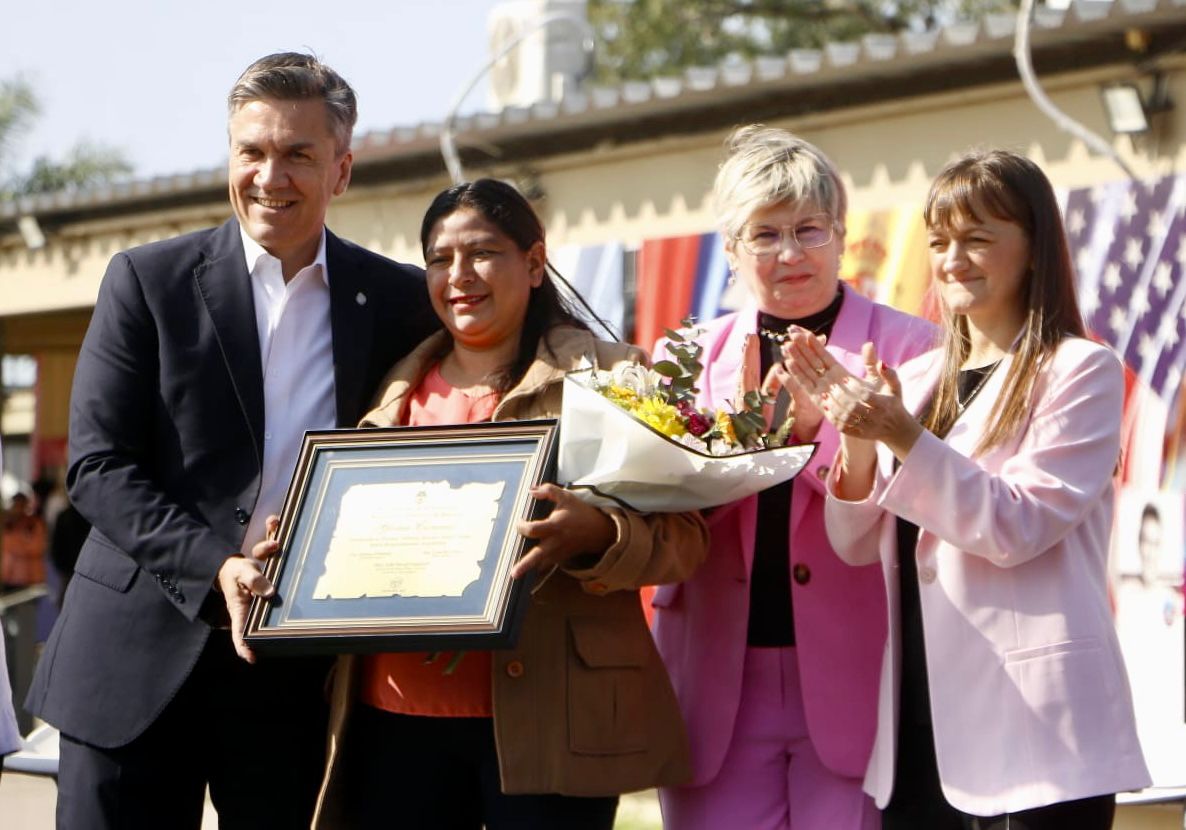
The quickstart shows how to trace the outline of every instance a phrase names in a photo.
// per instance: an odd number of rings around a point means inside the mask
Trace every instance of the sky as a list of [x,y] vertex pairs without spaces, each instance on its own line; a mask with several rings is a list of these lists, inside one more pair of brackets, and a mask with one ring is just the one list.
[[[32,129],[19,139],[12,155],[17,169],[26,169],[38,154],[60,159],[80,138],[122,149],[134,165],[136,179],[221,167],[226,161],[226,93],[243,69],[258,57],[280,50],[312,51],[351,82],[360,100],[357,133],[442,120],[456,96],[488,60],[487,15],[499,0],[286,0],[282,3],[239,0],[155,0],[12,0],[0,18],[0,80],[21,75],[35,87],[42,110]],[[486,109],[487,86],[483,82],[466,100],[462,113]]]

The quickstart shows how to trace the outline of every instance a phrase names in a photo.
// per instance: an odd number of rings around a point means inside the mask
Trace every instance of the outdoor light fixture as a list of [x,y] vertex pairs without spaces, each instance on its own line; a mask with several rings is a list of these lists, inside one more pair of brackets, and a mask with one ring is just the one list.
[[1168,111],[1172,106],[1168,98],[1165,76],[1160,73],[1156,73],[1151,76],[1152,88],[1147,98],[1143,95],[1136,81],[1124,81],[1112,83],[1101,87],[1101,97],[1109,125],[1114,134],[1137,135],[1150,131],[1152,117],[1157,114]]
[[1120,82],[1101,87],[1101,94],[1104,107],[1110,129],[1116,134],[1139,134],[1149,131],[1149,118],[1139,89],[1134,82]]

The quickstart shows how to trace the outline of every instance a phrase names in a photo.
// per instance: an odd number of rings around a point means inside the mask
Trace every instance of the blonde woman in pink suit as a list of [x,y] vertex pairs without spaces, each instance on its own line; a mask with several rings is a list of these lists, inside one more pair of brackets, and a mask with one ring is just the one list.
[[[679,699],[691,743],[693,778],[689,785],[660,791],[667,830],[779,830],[870,830],[879,826],[876,808],[860,787],[875,731],[878,675],[886,632],[884,588],[879,568],[848,569],[830,550],[823,523],[824,481],[839,435],[807,397],[791,400],[785,394],[777,409],[794,406],[796,438],[821,444],[810,466],[793,482],[715,510],[708,516],[711,549],[705,564],[685,583],[661,586],[654,597],[654,633]],[[890,362],[917,355],[935,343],[931,325],[870,301],[840,284],[839,276],[847,197],[835,167],[816,147],[782,130],[754,126],[733,134],[713,192],[730,267],[753,297],[746,309],[706,324],[699,404],[724,409],[744,391],[780,375],[780,345],[793,322],[827,336],[827,350],[844,365],[861,368],[861,344],[873,339]]]
[[827,531],[838,554],[857,566],[880,561],[886,575],[891,635],[883,668],[877,738],[865,785],[884,809],[885,830],[1104,830],[1112,825],[1115,792],[1145,787],[1150,781],[1136,736],[1129,686],[1109,611],[1105,576],[1113,506],[1112,476],[1118,462],[1124,381],[1121,363],[1111,351],[1083,337],[1070,258],[1053,191],[1037,165],[1014,153],[995,151],[964,156],[939,174],[926,204],[933,281],[944,313],[944,347],[892,371],[879,364],[874,346],[866,346],[866,374],[835,360],[806,333],[795,334],[787,350],[795,385],[818,400],[844,435],[828,481]]

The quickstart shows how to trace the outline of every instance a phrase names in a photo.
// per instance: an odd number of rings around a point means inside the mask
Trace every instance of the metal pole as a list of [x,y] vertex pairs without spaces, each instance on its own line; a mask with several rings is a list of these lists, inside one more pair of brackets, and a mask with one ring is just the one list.
[[464,182],[464,173],[455,143],[454,126],[459,108],[481,79],[488,73],[491,68],[521,44],[525,39],[538,31],[556,23],[565,22],[574,25],[583,36],[582,44],[586,52],[591,52],[594,46],[593,31],[585,19],[570,14],[554,13],[543,17],[520,33],[480,68],[452,103],[443,122],[440,138],[440,149],[453,184]]

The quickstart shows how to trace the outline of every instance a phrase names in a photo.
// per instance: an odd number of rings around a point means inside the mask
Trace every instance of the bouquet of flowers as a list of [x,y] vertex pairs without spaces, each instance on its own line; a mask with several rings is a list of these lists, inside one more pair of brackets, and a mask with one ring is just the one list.
[[696,383],[702,371],[699,330],[691,329],[687,320],[683,330],[667,331],[669,360],[658,361],[651,369],[635,364],[608,371],[585,368],[566,375],[562,408],[558,478],[584,500],[597,506],[626,506],[644,512],[674,512],[711,507],[734,501],[795,477],[815,453],[816,444],[786,444],[794,420],[790,418],[770,432],[762,408],[773,401],[757,390],[748,390],[728,411],[697,408]]

